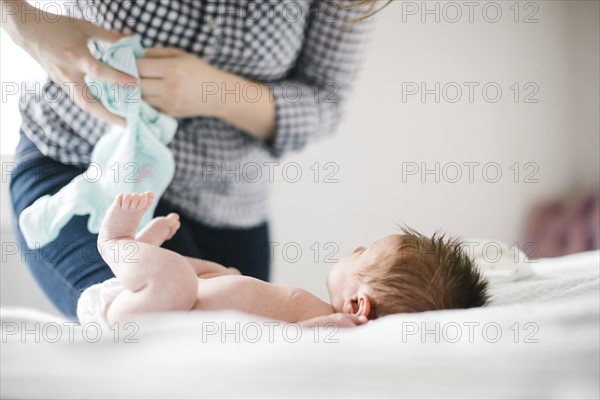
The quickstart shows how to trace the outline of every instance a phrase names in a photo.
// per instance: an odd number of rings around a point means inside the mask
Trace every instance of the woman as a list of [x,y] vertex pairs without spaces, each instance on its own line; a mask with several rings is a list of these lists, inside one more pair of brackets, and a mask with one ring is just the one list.
[[[39,197],[55,193],[86,168],[94,145],[112,123],[125,124],[122,119],[110,113],[91,97],[83,79],[86,74],[122,85],[140,85],[143,99],[160,110],[179,119],[179,127],[170,146],[176,162],[176,175],[157,207],[156,216],[176,212],[181,215],[181,229],[165,247],[187,256],[213,260],[224,265],[237,267],[243,274],[269,280],[269,244],[266,201],[268,163],[290,151],[301,149],[310,141],[332,133],[339,122],[342,106],[348,97],[369,27],[361,18],[371,9],[375,1],[360,1],[354,4],[316,1],[280,1],[196,0],[163,2],[147,0],[125,2],[105,0],[79,1],[72,13],[77,17],[60,17],[17,0],[1,0],[3,27],[11,37],[45,68],[50,78],[39,94],[26,97],[19,107],[22,115],[21,138],[14,157],[19,166],[11,176],[11,198],[15,217]],[[78,296],[85,288],[114,276],[97,253],[96,236],[86,229],[87,216],[76,216],[62,230],[58,239],[43,248],[27,249],[16,222],[13,226],[29,268],[51,301],[68,317],[74,317]],[[109,44],[130,33],[138,34],[147,50],[147,57],[138,61],[140,81],[100,63],[97,58]],[[107,171],[119,179],[128,172],[123,165]],[[262,173],[244,176],[248,164],[263,167]]]

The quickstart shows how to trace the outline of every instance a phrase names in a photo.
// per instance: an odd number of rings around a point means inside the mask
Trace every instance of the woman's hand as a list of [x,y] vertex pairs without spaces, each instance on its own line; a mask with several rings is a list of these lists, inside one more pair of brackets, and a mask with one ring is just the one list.
[[142,98],[161,111],[174,117],[193,117],[198,116],[215,117],[220,101],[219,95],[207,94],[214,91],[216,87],[220,88],[224,81],[226,73],[210,65],[200,58],[177,48],[151,48],[146,51],[145,57],[136,61],[141,79]]
[[270,90],[265,84],[249,81],[244,78],[212,66],[199,57],[176,48],[152,48],[147,50],[144,58],[138,60],[137,64],[141,79],[142,98],[161,111],[174,117],[211,117],[218,118],[252,135],[262,139],[269,139],[273,136],[275,127],[275,107],[270,97]]
[[110,42],[118,41],[123,35],[96,26],[86,21],[67,16],[61,16],[37,9],[23,1],[14,1],[10,2],[3,0],[1,5],[3,10],[3,27],[15,42],[32,56],[47,72],[50,78],[59,85],[79,107],[93,115],[110,123],[125,125],[124,119],[109,112],[93,97],[84,80],[86,74],[98,79],[114,82],[121,85],[137,85],[136,78],[109,67],[92,56],[87,46],[88,39],[97,39]]

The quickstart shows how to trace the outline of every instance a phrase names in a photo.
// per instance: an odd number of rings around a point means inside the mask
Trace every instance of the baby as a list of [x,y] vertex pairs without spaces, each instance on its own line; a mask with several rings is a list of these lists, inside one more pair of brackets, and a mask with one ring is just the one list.
[[147,312],[232,309],[275,320],[300,323],[307,326],[317,323],[334,323],[340,326],[354,326],[389,314],[484,306],[487,300],[487,283],[467,255],[459,242],[438,237],[427,238],[410,229],[403,229],[403,234],[387,236],[368,247],[360,247],[342,258],[332,268],[326,281],[331,303],[325,302],[307,291],[299,288],[269,283],[253,278],[239,275],[239,271],[212,262],[185,257],[159,246],[174,235],[180,225],[178,215],[173,213],[165,217],[154,218],[136,237],[135,232],[142,217],[152,203],[154,195],[149,192],[141,194],[119,194],[109,208],[98,236],[98,245],[102,256],[114,273],[121,287],[112,301],[105,305],[104,316],[108,323],[125,320],[133,314]]

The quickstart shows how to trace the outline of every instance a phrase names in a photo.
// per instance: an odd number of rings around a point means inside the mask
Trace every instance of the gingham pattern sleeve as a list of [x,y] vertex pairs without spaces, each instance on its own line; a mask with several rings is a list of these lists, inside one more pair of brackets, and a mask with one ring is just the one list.
[[369,38],[374,17],[357,21],[367,11],[365,7],[347,7],[350,2],[324,1],[314,3],[307,26],[305,40],[302,51],[293,69],[286,79],[270,86],[276,108],[276,134],[270,145],[270,150],[275,157],[279,157],[289,151],[302,149],[310,141],[333,133],[341,119],[344,106],[351,92],[354,80],[362,61]]

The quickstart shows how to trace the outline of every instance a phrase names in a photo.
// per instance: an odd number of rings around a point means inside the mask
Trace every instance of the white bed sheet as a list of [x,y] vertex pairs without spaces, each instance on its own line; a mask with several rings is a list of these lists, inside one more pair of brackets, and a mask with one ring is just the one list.
[[[315,330],[304,330],[297,342],[292,342],[297,332],[294,326],[279,325],[271,329],[260,319],[234,312],[180,313],[140,317],[136,323],[139,330],[132,336],[138,343],[125,343],[125,335],[133,332],[133,325],[121,330],[116,344],[113,331],[105,332],[97,343],[91,343],[96,329],[89,328],[87,341],[80,327],[73,328],[73,338],[68,335],[69,326],[54,316],[27,309],[2,309],[2,326],[0,394],[2,398],[183,398],[247,397],[260,398],[320,397],[363,398],[599,398],[600,350],[600,252],[594,251],[552,259],[544,259],[533,265],[535,275],[523,281],[493,285],[493,303],[487,308],[389,316],[355,329],[319,331],[319,339],[315,341]],[[36,322],[41,331],[39,344],[32,333],[23,337],[24,328],[34,329]],[[56,326],[63,328],[60,340],[50,344],[56,337]],[[325,342],[326,334],[334,334],[329,339],[337,342]],[[422,337],[425,328],[439,334],[429,333]],[[259,331],[262,338],[252,343]],[[224,327],[230,330],[223,340]]]

